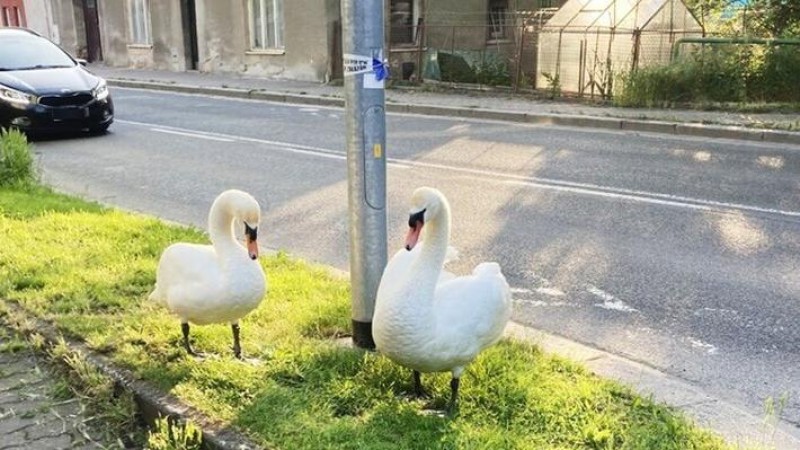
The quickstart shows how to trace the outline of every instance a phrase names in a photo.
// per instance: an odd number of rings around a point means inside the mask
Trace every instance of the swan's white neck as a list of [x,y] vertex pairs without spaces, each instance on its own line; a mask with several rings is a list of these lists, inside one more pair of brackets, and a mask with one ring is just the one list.
[[[410,268],[410,272],[407,282],[413,285],[418,292],[425,292],[425,295],[416,295],[411,298],[433,300],[433,295],[444,264],[450,235],[450,213],[448,205],[443,202],[439,214],[435,217],[431,218],[426,222],[424,232],[423,247],[418,258]],[[429,301],[427,305],[417,305],[421,307],[433,305]]]
[[233,215],[229,212],[221,205],[217,203],[213,205],[209,215],[208,223],[209,225],[209,233],[211,241],[220,256],[226,256],[236,250],[240,250],[241,246],[236,241],[232,230],[233,222]]

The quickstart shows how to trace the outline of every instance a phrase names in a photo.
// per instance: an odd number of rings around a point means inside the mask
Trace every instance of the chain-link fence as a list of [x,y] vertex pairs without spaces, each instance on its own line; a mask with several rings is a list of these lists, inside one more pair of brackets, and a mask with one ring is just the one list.
[[620,77],[640,68],[666,64],[670,62],[676,42],[683,38],[701,36],[697,31],[677,30],[668,31],[660,30],[621,30],[597,28],[593,30],[545,29],[539,35],[537,87],[572,93],[582,96],[598,96],[606,98],[612,95],[615,83]]
[[431,14],[425,19],[407,12],[399,16],[402,20],[392,21],[389,28],[389,60],[394,80],[437,80],[443,82],[512,87],[516,89],[543,89],[582,96],[611,97],[618,78],[640,68],[668,63],[675,47],[681,39],[703,36],[703,28],[680,0],[601,0],[594,3],[553,0],[564,5],[559,8],[543,8],[532,10],[484,14],[451,12]]
[[522,88],[532,88],[536,70],[538,33],[556,8],[548,8],[530,12],[518,12],[486,17],[476,20],[460,18],[462,23],[456,24],[441,23],[427,24],[421,19],[413,26],[393,24],[390,29],[389,46],[389,59],[392,76],[395,80],[417,81],[422,80]]

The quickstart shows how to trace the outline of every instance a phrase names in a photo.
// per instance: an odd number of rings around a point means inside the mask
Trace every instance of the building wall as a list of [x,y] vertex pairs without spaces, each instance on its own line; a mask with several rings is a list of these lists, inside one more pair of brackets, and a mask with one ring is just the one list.
[[24,0],[23,4],[24,8],[26,24],[27,27],[48,38],[54,41],[52,26],[52,15],[50,12],[50,0]]
[[199,70],[210,72],[235,72],[260,76],[276,76],[294,79],[320,81],[327,79],[331,64],[330,57],[331,39],[334,23],[339,17],[338,0],[284,0],[284,51],[250,51],[248,1],[220,2],[216,0],[197,0],[197,19],[199,62]]
[[181,17],[180,0],[149,0],[151,45],[134,45],[130,43],[129,6],[127,0],[99,0],[100,24],[105,63],[111,66],[147,68],[163,70],[181,71],[186,69],[186,62],[183,37],[183,28]]
[[[83,14],[80,5],[77,1],[69,0],[44,0],[50,1],[49,10],[52,16],[52,20],[50,28],[50,37],[66,51],[75,57],[82,57],[85,52],[86,44],[85,30],[83,27]],[[78,3],[78,8],[76,11],[76,3]]]
[[151,1],[150,8],[152,44],[152,55],[153,67],[160,70],[182,71],[186,69],[186,63],[184,43],[184,36],[180,4],[180,0]]
[[129,36],[126,7],[128,3],[124,0],[98,0],[98,10],[100,21],[100,27],[101,43],[103,50],[104,61],[106,65],[121,67],[126,67],[130,65],[127,46],[129,40]]

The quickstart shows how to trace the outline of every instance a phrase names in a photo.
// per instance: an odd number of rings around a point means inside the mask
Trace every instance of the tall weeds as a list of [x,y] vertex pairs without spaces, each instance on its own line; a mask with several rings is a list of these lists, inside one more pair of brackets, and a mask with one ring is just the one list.
[[766,48],[753,46],[720,46],[700,50],[668,65],[641,68],[621,78],[622,89],[615,97],[615,103],[621,106],[667,107],[685,104],[700,104],[716,102],[732,102],[736,103],[753,102],[779,102],[796,103],[800,101],[800,50],[799,46],[775,46]]
[[34,184],[37,180],[33,157],[31,154],[29,146],[25,135],[16,130],[10,130],[0,129],[0,186],[17,186],[22,187]]

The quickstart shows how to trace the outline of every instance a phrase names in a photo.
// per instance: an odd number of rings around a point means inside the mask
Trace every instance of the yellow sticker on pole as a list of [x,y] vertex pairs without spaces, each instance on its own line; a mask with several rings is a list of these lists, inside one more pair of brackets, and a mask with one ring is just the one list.
[[381,158],[382,156],[382,145],[377,143],[373,145],[373,154],[374,158]]

